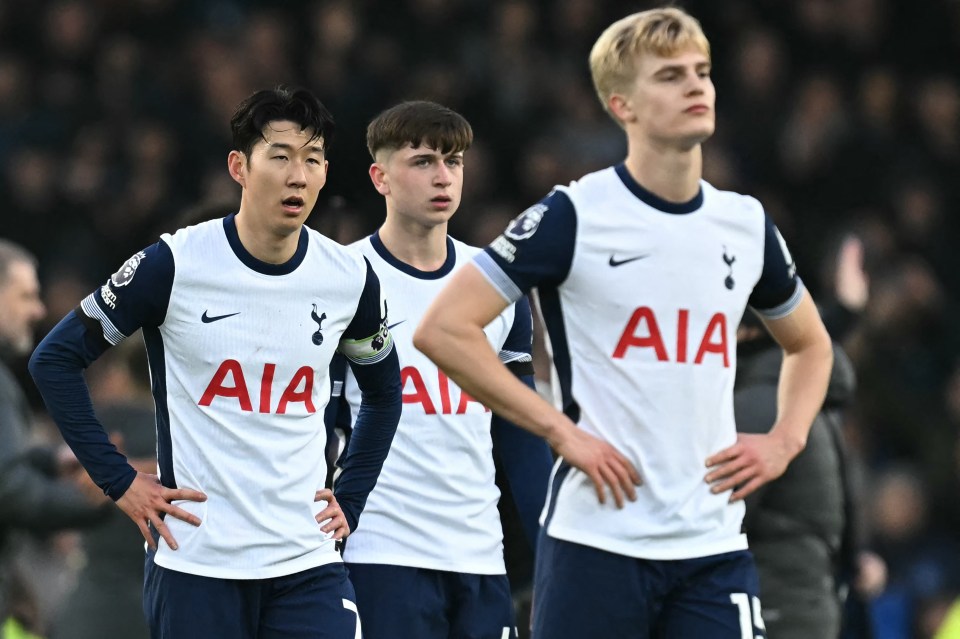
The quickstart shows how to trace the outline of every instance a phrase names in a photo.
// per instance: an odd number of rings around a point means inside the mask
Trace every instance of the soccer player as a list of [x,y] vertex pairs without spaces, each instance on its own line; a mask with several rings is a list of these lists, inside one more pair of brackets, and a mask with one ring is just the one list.
[[[30,369],[56,422],[92,478],[140,528],[150,546],[145,567],[145,609],[154,639],[224,638],[351,638],[361,635],[353,590],[334,543],[355,526],[388,450],[400,412],[399,371],[377,277],[359,251],[343,247],[304,226],[326,178],[333,120],[326,108],[306,89],[282,87],[253,94],[239,105],[231,121],[234,146],[226,161],[230,175],[243,189],[238,213],[185,228],[134,255],[47,336],[32,356]],[[135,471],[109,441],[92,410],[81,369],[142,326],[156,404],[159,478]],[[363,395],[363,405],[334,497],[324,488],[326,431],[322,414],[329,397],[328,367],[335,351],[346,355]]]
[[[388,292],[391,325],[400,362],[404,409],[395,439],[376,486],[369,496],[362,523],[345,544],[344,556],[357,596],[366,639],[442,639],[466,637],[497,639],[516,637],[515,616],[503,555],[503,534],[497,505],[500,494],[495,483],[494,448],[499,452],[532,549],[539,529],[537,517],[544,502],[552,458],[547,442],[499,418],[456,386],[412,344],[413,331],[435,295],[479,250],[447,236],[448,221],[460,205],[464,173],[464,154],[472,142],[473,130],[461,115],[432,101],[403,102],[379,114],[367,128],[367,145],[374,162],[368,172],[375,188],[386,200],[386,220],[377,232],[355,244],[371,262]],[[522,297],[484,326],[485,338],[511,372],[532,388],[532,321],[529,303]],[[348,373],[343,386],[343,407],[335,417],[328,411],[329,425],[355,420],[363,404],[355,376]]]
[[[661,8],[633,14],[612,24],[597,40],[589,56],[593,80],[604,107],[627,134],[628,152],[625,162],[588,175],[566,187],[560,186],[522,214],[439,294],[414,335],[414,343],[467,391],[505,417],[549,439],[561,457],[552,477],[536,562],[533,636],[543,639],[582,637],[705,637],[728,639],[763,637],[756,572],[741,526],[744,510],[742,498],[781,473],[802,447],[825,394],[831,363],[831,341],[775,227],[754,198],[718,190],[701,179],[701,145],[714,131],[715,90],[710,78],[710,48],[698,21],[678,8]],[[503,371],[479,329],[532,287],[537,287],[564,402],[561,414]],[[732,404],[737,326],[747,305],[757,312],[785,352],[776,424],[765,434],[736,435]],[[594,434],[627,456],[625,465],[597,449],[582,451],[570,442],[575,432]],[[635,501],[622,499],[629,488],[634,468],[644,476]],[[617,507],[608,503],[606,491],[612,491]]]

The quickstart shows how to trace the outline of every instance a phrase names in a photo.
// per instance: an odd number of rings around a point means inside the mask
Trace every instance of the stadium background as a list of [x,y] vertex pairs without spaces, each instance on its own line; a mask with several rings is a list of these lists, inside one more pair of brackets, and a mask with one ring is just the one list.
[[[231,108],[252,90],[284,82],[303,84],[318,93],[338,120],[328,182],[309,224],[346,243],[374,230],[384,210],[366,175],[365,123],[381,109],[405,98],[435,99],[465,114],[478,137],[468,155],[464,202],[451,227],[454,236],[479,245],[492,239],[509,219],[558,184],[622,159],[626,148],[620,130],[605,116],[592,91],[585,57],[601,29],[618,17],[653,4],[583,0],[212,1],[174,0],[1,0],[0,9],[0,232],[39,255],[50,326],[135,251],[193,216],[235,210],[240,192],[225,170]],[[860,375],[857,402],[847,422],[848,440],[863,462],[864,512],[870,543],[888,562],[891,583],[877,605],[882,614],[905,615],[917,636],[927,636],[946,604],[960,592],[960,335],[955,320],[960,283],[960,217],[960,3],[955,0],[693,0],[679,3],[700,18],[712,43],[719,132],[705,147],[705,177],[718,186],[757,195],[792,248],[802,276],[820,303],[832,302],[837,248],[851,234],[862,240],[871,298],[843,338]],[[35,393],[40,430],[46,425]]]

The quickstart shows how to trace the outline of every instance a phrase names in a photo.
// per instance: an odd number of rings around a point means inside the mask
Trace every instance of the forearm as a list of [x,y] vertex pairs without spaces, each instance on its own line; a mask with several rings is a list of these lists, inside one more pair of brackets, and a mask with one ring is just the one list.
[[137,473],[111,442],[95,415],[89,391],[83,378],[83,370],[95,356],[83,344],[83,326],[72,313],[60,323],[39,345],[30,360],[29,369],[43,397],[50,414],[58,426],[65,440],[83,466],[101,489],[115,500],[121,497]]
[[351,530],[355,530],[359,518],[369,493],[373,490],[395,434],[401,411],[401,388],[399,378],[398,357],[395,350],[382,361],[372,365],[351,365],[361,391],[361,405],[347,451],[344,456],[341,473],[336,481],[334,491]]
[[802,450],[806,443],[811,425],[821,409],[827,390],[833,358],[832,347],[825,330],[822,335],[797,351],[786,353],[782,365],[778,390],[778,413],[776,423],[770,433],[783,439],[790,447],[794,456]]
[[567,417],[552,406],[514,375],[502,364],[479,326],[467,324],[453,328],[424,321],[414,336],[414,345],[423,352],[465,391],[503,418],[541,437],[554,446],[573,425]]

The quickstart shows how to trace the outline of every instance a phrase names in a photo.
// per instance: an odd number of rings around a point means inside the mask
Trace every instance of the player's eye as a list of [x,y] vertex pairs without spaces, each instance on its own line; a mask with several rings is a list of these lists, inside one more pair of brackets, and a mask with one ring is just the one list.
[[286,155],[276,155],[271,158],[273,159],[286,160],[288,159]]
[[447,164],[452,167],[458,167],[463,165],[463,158],[453,157],[455,158],[447,158]]

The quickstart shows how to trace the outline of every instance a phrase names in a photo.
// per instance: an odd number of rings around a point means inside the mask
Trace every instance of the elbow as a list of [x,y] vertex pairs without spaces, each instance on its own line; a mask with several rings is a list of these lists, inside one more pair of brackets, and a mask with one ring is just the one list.
[[413,338],[413,344],[416,349],[423,353],[433,361],[437,351],[435,337],[438,333],[437,329],[428,321],[424,320],[419,324],[414,333]]
[[824,362],[824,366],[829,370],[831,370],[834,362],[834,352],[832,339],[824,327],[819,333],[817,344],[817,348]]
[[28,362],[28,371],[31,376],[39,387],[46,371],[46,363],[42,344],[33,351]]

